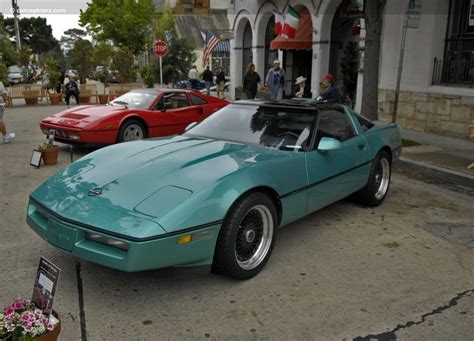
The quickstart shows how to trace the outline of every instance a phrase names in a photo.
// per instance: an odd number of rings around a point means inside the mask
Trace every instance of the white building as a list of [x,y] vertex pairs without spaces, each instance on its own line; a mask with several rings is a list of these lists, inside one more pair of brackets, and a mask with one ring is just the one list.
[[[384,24],[382,38],[379,90],[380,118],[390,120],[393,107],[405,13],[410,2],[421,3],[420,23],[418,29],[408,29],[401,87],[401,92],[397,122],[401,127],[464,138],[468,138],[471,126],[474,122],[474,0],[399,0],[387,2],[384,14]],[[273,59],[279,58],[287,73],[286,96],[294,93],[293,83],[295,78],[301,75],[309,78],[314,97],[318,92],[320,79],[327,73],[335,75],[339,84],[343,85],[342,58],[349,52],[353,53],[354,42],[359,51],[356,55],[363,56],[364,38],[364,21],[358,19],[358,11],[363,8],[361,0],[283,0],[263,1],[229,0],[228,16],[230,25],[234,32],[234,38],[231,42],[231,78],[233,90],[242,84],[242,78],[246,65],[251,62],[256,63],[256,69],[263,79]],[[274,12],[285,13],[289,4],[298,10],[301,16],[295,40],[274,39]],[[360,111],[362,94],[363,70],[360,62],[356,71],[357,86],[353,94],[356,111]],[[273,51],[272,46],[279,48]]]

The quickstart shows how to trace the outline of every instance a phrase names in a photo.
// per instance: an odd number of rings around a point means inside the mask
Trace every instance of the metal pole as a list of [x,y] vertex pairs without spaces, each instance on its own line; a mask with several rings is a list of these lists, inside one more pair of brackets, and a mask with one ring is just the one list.
[[160,55],[159,59],[160,67],[160,85],[162,89],[163,87],[163,79],[162,64],[162,58]]
[[398,104],[399,100],[400,92],[401,79],[403,70],[403,65],[405,49],[407,31],[408,21],[408,12],[406,12],[404,19],[404,23],[402,35],[402,40],[401,45],[399,62],[397,79],[395,96],[395,100],[393,112],[392,117],[392,122],[395,123],[396,121],[398,109]]
[[12,6],[14,13],[14,21],[16,40],[16,48],[17,52],[19,52],[21,48],[20,34],[18,18],[19,12],[19,7],[16,0],[12,0]]

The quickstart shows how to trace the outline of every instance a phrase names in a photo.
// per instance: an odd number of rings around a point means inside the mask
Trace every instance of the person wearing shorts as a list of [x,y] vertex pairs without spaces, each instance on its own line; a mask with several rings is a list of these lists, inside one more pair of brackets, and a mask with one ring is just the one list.
[[3,141],[5,144],[10,142],[15,138],[15,134],[13,133],[7,133],[6,125],[5,124],[3,120],[4,113],[5,109],[5,102],[7,93],[5,88],[2,82],[0,80],[0,132],[2,133],[3,137]]

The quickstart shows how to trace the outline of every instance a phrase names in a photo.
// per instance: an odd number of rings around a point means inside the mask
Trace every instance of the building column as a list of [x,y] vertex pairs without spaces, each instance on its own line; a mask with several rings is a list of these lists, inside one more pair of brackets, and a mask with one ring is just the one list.
[[[263,85],[263,81],[265,66],[265,50],[264,46],[258,45],[253,45],[252,49],[253,57],[253,63],[254,63],[256,67],[256,71],[260,76],[262,79],[262,83]],[[258,44],[259,43],[254,40],[254,44]],[[256,37],[256,35],[253,36]]]
[[236,41],[242,41],[242,37],[241,37],[239,32],[236,32],[235,39],[230,40],[230,84],[231,82],[230,91],[230,95],[231,99],[235,99],[235,88],[242,84],[242,76],[240,71],[243,60],[242,59],[242,47],[236,45]]
[[318,97],[320,92],[319,85],[320,80],[324,75],[328,73],[329,68],[330,52],[330,28],[323,31],[322,24],[323,20],[319,17],[312,16],[313,28],[313,60],[311,80],[311,88],[313,97]]

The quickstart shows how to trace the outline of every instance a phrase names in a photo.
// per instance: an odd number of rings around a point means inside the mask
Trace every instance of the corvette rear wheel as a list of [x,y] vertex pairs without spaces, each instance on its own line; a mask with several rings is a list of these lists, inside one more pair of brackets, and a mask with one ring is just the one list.
[[136,120],[129,120],[124,123],[120,129],[118,137],[118,142],[126,142],[140,140],[144,139],[146,136],[146,130],[144,126],[140,121]]
[[359,203],[370,206],[377,206],[381,204],[387,195],[390,183],[391,175],[391,159],[389,154],[385,151],[380,151],[377,155],[371,167],[370,177],[366,186],[355,194],[355,198]]
[[273,201],[265,194],[256,192],[248,195],[239,200],[230,210],[227,215],[222,226],[218,239],[214,257],[213,270],[241,280],[251,278],[260,272],[270,257],[276,239],[277,223],[277,214]]

